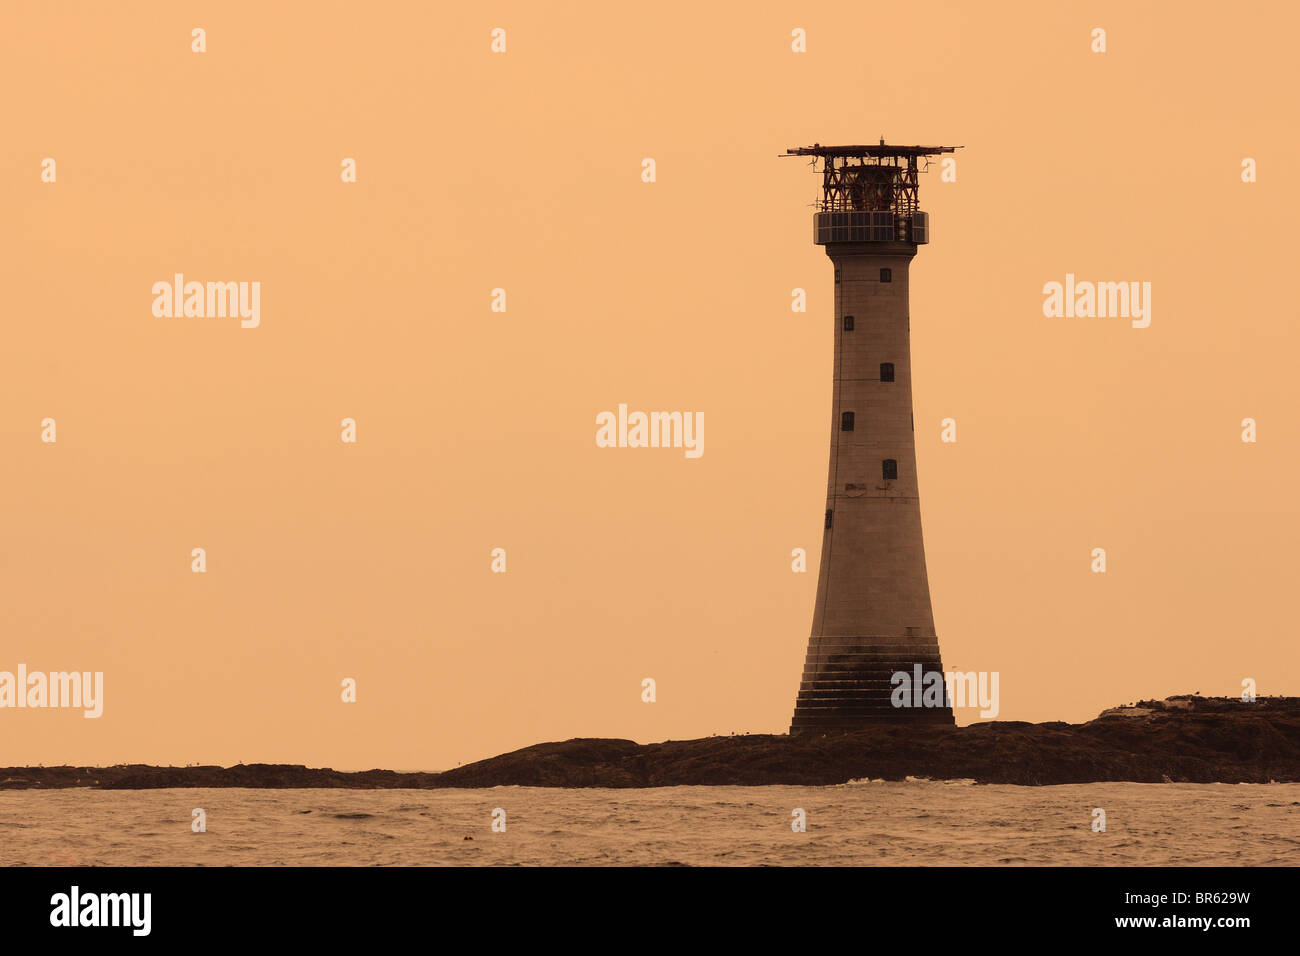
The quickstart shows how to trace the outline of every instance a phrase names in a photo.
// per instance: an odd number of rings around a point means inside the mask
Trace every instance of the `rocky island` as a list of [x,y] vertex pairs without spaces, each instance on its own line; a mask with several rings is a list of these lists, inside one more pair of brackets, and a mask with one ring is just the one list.
[[834,785],[860,779],[971,779],[984,784],[1052,785],[1109,781],[1220,783],[1300,782],[1300,697],[1262,697],[1252,702],[1186,695],[1109,709],[1083,724],[994,721],[959,727],[885,723],[867,730],[828,734],[727,736],[647,744],[621,739],[585,738],[536,745],[439,773],[345,772],[294,765],[244,764],[227,768],[214,766],[0,767],[0,789],[308,788],[415,789],[509,786],[626,788],[695,785]]

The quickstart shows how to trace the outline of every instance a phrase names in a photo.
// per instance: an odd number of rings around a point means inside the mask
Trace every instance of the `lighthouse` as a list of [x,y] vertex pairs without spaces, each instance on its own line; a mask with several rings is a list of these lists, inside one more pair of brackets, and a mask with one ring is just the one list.
[[810,157],[822,175],[822,196],[813,217],[813,241],[824,247],[834,270],[834,350],[829,467],[819,577],[810,637],[791,727],[791,734],[861,729],[882,721],[954,723],[932,611],[923,544],[912,403],[909,294],[910,264],[919,247],[930,241],[930,217],[918,207],[919,174],[932,158],[961,147],[885,145],[796,148],[784,155]]

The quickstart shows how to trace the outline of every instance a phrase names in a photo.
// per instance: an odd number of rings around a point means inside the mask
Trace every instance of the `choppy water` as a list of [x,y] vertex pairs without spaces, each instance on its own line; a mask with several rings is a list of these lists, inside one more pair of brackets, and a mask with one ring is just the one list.
[[[1300,865],[1300,784],[1214,785],[1113,783],[1032,788],[920,781],[859,783],[830,787],[679,787],[643,790],[503,788],[476,790],[252,790],[224,789],[0,791],[0,865],[634,865],[640,864],[783,865]],[[191,810],[205,809],[207,833],[191,833]],[[791,832],[792,810],[807,811],[807,832]],[[1106,810],[1106,833],[1091,832],[1094,807]],[[491,832],[493,809],[506,812],[506,833]]]

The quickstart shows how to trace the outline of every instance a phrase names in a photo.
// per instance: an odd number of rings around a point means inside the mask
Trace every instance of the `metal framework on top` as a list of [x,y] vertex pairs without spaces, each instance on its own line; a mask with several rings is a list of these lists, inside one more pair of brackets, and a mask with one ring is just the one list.
[[[897,219],[910,222],[919,208],[919,173],[928,166],[929,157],[953,152],[961,146],[889,146],[882,139],[878,145],[823,146],[819,144],[787,150],[784,156],[813,156],[815,165],[820,158],[823,177],[823,193],[820,205],[821,212],[890,211]],[[918,167],[918,158],[925,158],[925,166]]]

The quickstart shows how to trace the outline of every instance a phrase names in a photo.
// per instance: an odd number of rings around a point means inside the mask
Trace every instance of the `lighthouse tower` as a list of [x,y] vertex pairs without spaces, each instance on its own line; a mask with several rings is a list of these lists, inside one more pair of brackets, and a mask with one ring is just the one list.
[[923,546],[916,463],[910,365],[909,267],[919,245],[929,242],[929,217],[918,206],[918,162],[960,147],[877,145],[787,149],[786,155],[813,157],[823,176],[823,194],[814,218],[814,242],[824,246],[834,270],[834,353],[830,458],[819,578],[810,639],[790,733],[860,729],[882,720],[953,723],[933,618]]

